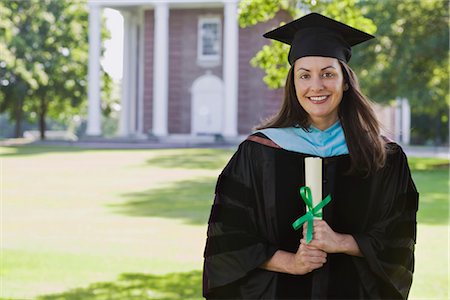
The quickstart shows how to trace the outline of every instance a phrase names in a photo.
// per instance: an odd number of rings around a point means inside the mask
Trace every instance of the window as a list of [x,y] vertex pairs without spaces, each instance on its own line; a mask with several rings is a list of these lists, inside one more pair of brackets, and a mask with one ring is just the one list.
[[199,19],[198,28],[198,61],[218,62],[220,61],[221,49],[221,22],[220,17],[204,17]]

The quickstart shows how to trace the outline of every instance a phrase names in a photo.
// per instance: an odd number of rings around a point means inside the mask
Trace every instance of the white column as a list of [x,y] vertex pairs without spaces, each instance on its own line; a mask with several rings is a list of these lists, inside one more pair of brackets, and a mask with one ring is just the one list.
[[223,68],[224,90],[224,120],[223,135],[226,137],[232,137],[237,136],[238,96],[238,32],[237,9],[237,3],[234,1],[227,1],[224,5],[224,53]]
[[410,136],[411,116],[411,112],[409,102],[407,98],[403,98],[402,101],[401,109],[402,113],[402,138],[401,142],[405,145],[409,145],[410,143]]
[[135,134],[136,130],[136,120],[137,98],[137,67],[138,62],[137,35],[137,24],[136,20],[137,16],[135,12],[131,12],[130,15],[130,25],[129,56],[129,92],[128,99],[129,111],[128,122],[129,134],[131,135]]
[[129,109],[130,95],[130,59],[131,55],[130,46],[131,35],[130,14],[129,12],[122,11],[121,13],[123,17],[124,22],[123,47],[123,70],[121,94],[121,107],[119,125],[119,136],[128,136],[130,131],[129,125],[130,107]]
[[[121,102],[121,111],[119,127],[119,136],[133,136],[138,132],[139,126],[142,122],[141,118],[139,117],[142,113],[143,108],[141,104],[143,98],[142,87],[142,62],[143,58],[141,54],[141,33],[138,34],[139,29],[142,28],[140,19],[141,13],[129,11],[122,13],[124,20],[124,45],[122,89]],[[140,133],[143,131],[141,128]]]
[[169,9],[169,8],[166,2],[159,2],[155,4],[155,18],[154,51],[154,58],[153,105],[153,134],[156,136],[166,136],[168,133],[168,56],[169,51],[168,46]]
[[89,11],[89,52],[88,75],[88,121],[86,134],[89,136],[101,136],[101,122],[100,99],[100,49],[101,45],[100,22],[101,9],[99,5],[91,4]]
[[137,126],[137,134],[143,136],[144,136],[144,64],[145,66],[144,58],[144,54],[145,46],[144,48],[145,36],[144,31],[145,27],[144,14],[144,10],[140,10],[138,13],[139,17],[138,18],[139,33],[138,40],[138,46],[139,52],[137,65],[138,69],[138,88],[137,95],[138,99],[137,118],[138,119]]

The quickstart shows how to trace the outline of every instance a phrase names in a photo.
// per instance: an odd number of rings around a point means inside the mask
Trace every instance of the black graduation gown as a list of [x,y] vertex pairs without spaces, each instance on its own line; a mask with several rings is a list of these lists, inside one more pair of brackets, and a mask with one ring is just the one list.
[[296,253],[303,232],[293,230],[292,223],[306,212],[305,205],[299,196],[299,187],[304,186],[304,157],[312,156],[281,149],[260,133],[257,141],[247,140],[243,142],[218,178],[216,193],[209,220],[206,246],[204,254],[203,295],[208,299],[403,299],[407,298],[411,286],[414,267],[414,249],[416,237],[416,213],[418,206],[418,194],[411,177],[405,154],[397,144],[390,143],[391,152],[388,156],[386,166],[367,178],[346,174],[351,162],[348,154],[323,159],[323,195],[332,194],[332,200],[323,210],[323,217],[334,231],[353,235],[364,257],[356,257],[343,254],[328,254],[326,265],[306,275],[292,275],[264,270],[259,267],[279,249]]

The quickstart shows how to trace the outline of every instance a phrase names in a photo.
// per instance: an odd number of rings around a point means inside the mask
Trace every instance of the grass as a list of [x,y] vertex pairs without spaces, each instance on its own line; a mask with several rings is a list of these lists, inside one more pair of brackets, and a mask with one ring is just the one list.
[[449,293],[449,212],[449,161],[444,159],[432,159],[410,158],[409,163],[413,176],[415,182],[420,195],[419,202],[417,243],[416,248],[416,258],[415,275],[411,291],[410,298],[415,299],[449,299]]
[[[32,298],[48,299],[201,299],[201,271],[207,219],[217,176],[232,154],[232,150],[206,149],[147,150],[90,150],[76,148],[23,146],[0,148],[2,213],[2,246],[0,266],[0,297],[16,299]],[[448,299],[448,160],[410,158],[410,165],[421,196],[420,203],[415,277],[410,299]]]
[[[231,152],[224,150],[215,151],[217,160],[206,159],[201,161],[200,157],[213,151],[206,149],[161,150],[88,150],[73,148],[45,147],[1,148],[2,166],[2,224],[1,297],[28,298],[54,293],[63,293],[75,287],[87,287],[98,282],[114,282],[122,274],[136,274],[152,276],[165,276],[169,273],[184,274],[200,270],[202,265],[201,259],[205,240],[205,225],[211,202],[215,181],[219,172],[218,164],[225,164]],[[186,158],[195,157],[202,164],[202,169],[191,169],[181,163],[169,166],[167,156],[178,155]],[[198,205],[190,207],[190,203],[195,201]],[[150,202],[148,197],[156,197]]]
[[171,273],[163,276],[159,276],[143,274],[121,274],[118,280],[113,282],[103,282],[91,284],[88,288],[78,288],[64,293],[51,295],[41,296],[37,298],[42,300],[77,299],[115,299],[119,300],[126,299],[153,299],[168,300],[201,299],[201,286],[202,282],[200,270],[182,273]]

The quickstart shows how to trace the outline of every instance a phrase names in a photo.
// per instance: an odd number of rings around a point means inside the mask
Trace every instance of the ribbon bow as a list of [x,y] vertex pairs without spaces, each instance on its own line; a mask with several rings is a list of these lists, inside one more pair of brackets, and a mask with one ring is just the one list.
[[332,200],[330,194],[314,207],[313,206],[311,191],[308,186],[300,187],[300,194],[308,209],[306,213],[301,217],[296,220],[292,225],[294,230],[298,230],[306,221],[308,225],[307,228],[306,242],[307,244],[312,240],[313,232],[313,220],[315,216],[321,218],[323,214],[319,211]]

